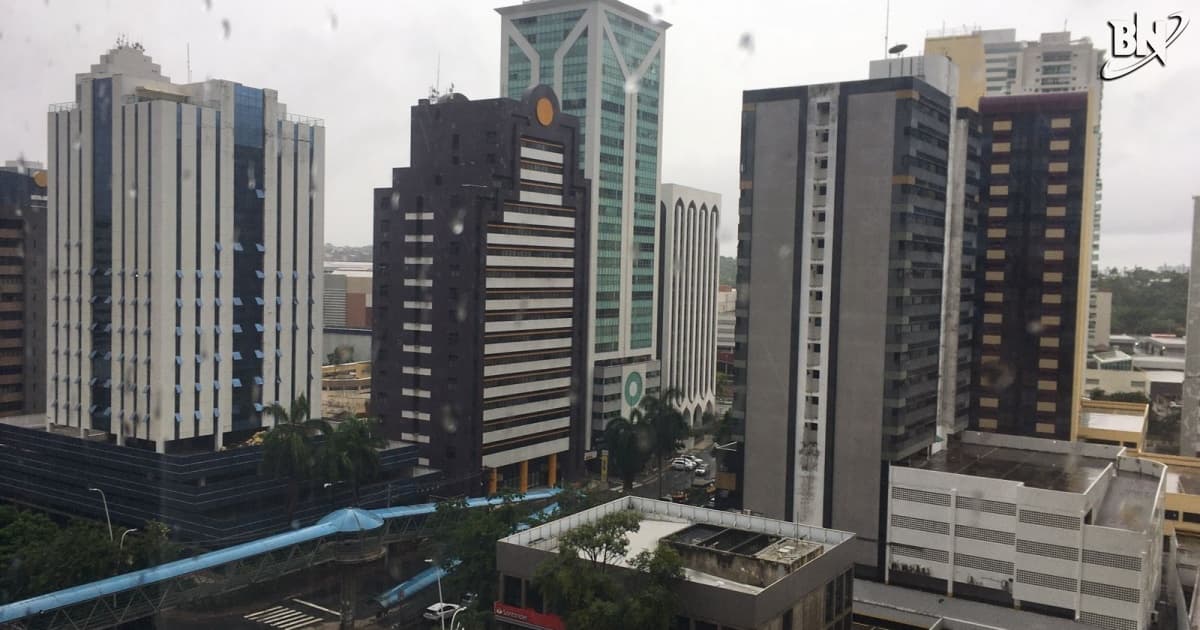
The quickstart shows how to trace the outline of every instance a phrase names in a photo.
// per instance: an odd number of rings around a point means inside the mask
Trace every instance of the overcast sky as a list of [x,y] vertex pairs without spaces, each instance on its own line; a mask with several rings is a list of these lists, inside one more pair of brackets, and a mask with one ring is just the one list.
[[[191,46],[191,79],[220,78],[277,90],[291,112],[323,118],[327,126],[326,239],[337,245],[369,244],[371,240],[372,189],[390,182],[390,168],[409,164],[409,107],[430,91],[440,54],[441,82],[474,99],[498,96],[500,35],[496,0],[415,0],[335,2],[201,0],[152,2],[81,0],[0,0],[0,159],[46,159],[46,105],[73,100],[74,73],[87,71],[122,33],[139,42],[174,82],[187,81],[187,46]],[[721,192],[727,204],[720,230],[722,254],[734,255],[741,90],[867,78],[868,60],[883,56],[886,0],[801,1],[633,0],[632,4],[673,24],[667,36],[662,174],[663,180]],[[1155,63],[1105,86],[1103,104],[1103,219],[1100,262],[1105,266],[1185,264],[1189,257],[1192,197],[1200,188],[1200,22],[1170,47],[1166,68]],[[1128,19],[1135,8],[1143,20],[1194,7],[1192,2],[1060,0],[989,2],[891,0],[890,41],[919,51],[927,30],[975,25],[985,28],[1016,28],[1019,39],[1036,39],[1040,32],[1068,29],[1109,49],[1108,19]]]

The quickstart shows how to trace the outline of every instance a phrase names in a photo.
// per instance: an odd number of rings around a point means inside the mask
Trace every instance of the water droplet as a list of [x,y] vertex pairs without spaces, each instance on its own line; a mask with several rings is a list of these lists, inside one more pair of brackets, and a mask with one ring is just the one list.
[[462,234],[464,227],[465,210],[460,209],[451,223],[451,230],[453,234],[458,235]]
[[203,0],[203,3],[206,11],[211,11],[212,7],[212,0]]
[[229,39],[231,35],[231,21],[227,18],[223,18],[221,23],[223,34],[224,39]]
[[136,199],[137,195],[137,190],[134,188],[130,188],[128,191],[128,195],[131,200],[132,200]]
[[467,318],[467,311],[466,306],[460,303],[456,309],[456,317],[459,322],[464,322]]
[[81,26],[79,23],[75,23],[74,26],[75,31],[78,35],[81,31]]
[[400,196],[397,191],[393,191],[390,197],[390,201],[391,205],[393,211],[398,211],[400,203]]
[[744,32],[739,38],[738,43],[738,47],[748,54],[754,54],[754,40],[753,35],[749,32]]
[[181,172],[181,178],[186,181],[190,179],[192,175],[192,170],[184,168]]
[[1031,320],[1027,325],[1027,329],[1030,334],[1034,334],[1036,335],[1042,332],[1044,327],[1040,320]]
[[441,422],[443,429],[446,433],[453,434],[457,433],[458,422],[455,414],[452,408],[448,403],[442,407],[439,421]]
[[624,91],[628,94],[633,94],[637,93],[639,88],[637,79],[631,78],[625,82],[624,87]]
[[15,214],[18,218],[19,217],[23,215],[23,213],[22,209],[19,208],[15,210]]
[[330,29],[336,31],[338,27],[338,17],[334,11],[330,10],[328,13],[329,23]]
[[1000,392],[1007,388],[1013,383],[1014,379],[1013,373],[1008,364],[1002,361],[994,361],[981,365],[980,372],[980,383],[984,388],[994,392]]
[[651,24],[659,24],[662,20],[662,14],[663,8],[660,3],[656,3],[652,9],[652,13],[649,20]]
[[791,245],[785,244],[779,247],[778,251],[778,255],[781,259],[790,257],[792,255],[793,249]]

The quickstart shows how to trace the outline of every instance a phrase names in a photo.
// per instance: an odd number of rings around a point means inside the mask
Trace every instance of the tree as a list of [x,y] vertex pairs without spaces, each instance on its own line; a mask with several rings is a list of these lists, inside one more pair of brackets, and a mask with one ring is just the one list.
[[583,524],[561,535],[559,541],[560,552],[583,557],[590,561],[593,570],[603,570],[611,563],[624,557],[628,550],[628,533],[640,529],[641,515],[631,509],[605,515],[593,522]]
[[464,500],[451,501],[439,503],[427,527],[431,534],[424,549],[447,573],[444,586],[449,593],[462,594],[468,592],[477,593],[479,602],[495,602],[496,584],[496,541],[513,533],[520,522],[528,515],[529,507],[513,500],[518,495],[505,495],[499,505],[486,508],[468,508]]
[[1120,270],[1113,268],[1099,273],[1097,279],[1097,289],[1112,292],[1112,310],[1111,327],[1113,332],[1131,334],[1168,333],[1182,335],[1186,326],[1186,316],[1188,285],[1188,270],[1164,268],[1153,270],[1136,267]]
[[379,432],[379,420],[368,418],[357,418],[345,413],[323,444],[322,453],[324,472],[332,479],[349,482],[352,487],[356,504],[360,501],[360,485],[372,480],[379,474],[380,466],[379,450],[385,447],[387,443]]
[[682,563],[677,553],[664,544],[652,552],[644,551],[627,561],[632,571],[613,570],[613,564],[628,552],[628,533],[639,529],[640,515],[632,510],[607,514],[594,522],[577,527],[560,537],[558,554],[538,568],[533,585],[539,589],[549,609],[563,617],[568,628],[592,630],[625,627],[652,630],[669,628],[678,611],[678,602],[673,590],[674,585],[683,575]]
[[634,479],[644,468],[650,453],[650,438],[645,425],[641,422],[642,414],[640,410],[634,409],[629,418],[619,417],[611,420],[605,430],[604,442],[608,452],[609,467],[613,469],[622,481],[623,489],[626,493],[632,492]]
[[681,413],[676,406],[682,397],[680,390],[672,388],[665,391],[659,396],[645,396],[640,405],[644,418],[649,426],[652,439],[652,450],[656,460],[659,482],[659,497],[662,493],[664,462],[684,446],[683,439],[689,436],[689,428]]
[[312,480],[319,465],[316,443],[317,435],[328,435],[330,431],[328,424],[321,420],[310,418],[309,402],[305,396],[301,396],[292,402],[290,410],[286,410],[277,402],[266,409],[275,419],[275,424],[267,433],[263,440],[263,469],[267,473],[287,480],[287,519],[290,524],[294,516],[300,485]]

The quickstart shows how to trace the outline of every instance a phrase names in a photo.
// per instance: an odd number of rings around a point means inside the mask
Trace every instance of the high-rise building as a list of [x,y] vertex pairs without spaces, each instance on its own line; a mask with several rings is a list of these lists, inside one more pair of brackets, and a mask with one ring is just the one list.
[[578,165],[591,182],[592,218],[589,250],[592,254],[589,283],[593,290],[589,316],[588,375],[584,409],[590,425],[588,445],[613,417],[626,415],[645,393],[657,391],[660,379],[656,337],[658,216],[656,203],[660,169],[661,113],[665,34],[668,24],[616,0],[543,0],[497,9],[501,16],[501,94],[516,99],[529,87],[540,83],[551,86],[561,99],[563,110],[579,118],[581,125]]
[[698,424],[705,413],[715,413],[716,340],[717,333],[716,308],[719,260],[717,235],[721,202],[720,194],[674,184],[663,184],[660,189],[659,206],[661,231],[659,312],[661,319],[657,335],[663,391],[674,390],[679,394],[678,405],[690,427]]
[[936,438],[949,139],[954,113],[948,95],[912,76],[752,91],[743,94],[738,301],[735,359],[737,368],[734,415],[744,426],[745,471],[739,480],[745,508],[771,517],[854,531],[856,561],[869,575],[878,572],[883,552],[879,492],[887,486],[888,465],[929,448]]
[[326,261],[324,270],[325,274],[323,308],[324,324],[326,328],[369,330],[372,326],[372,294],[373,264],[369,262],[332,262]]
[[1089,281],[1091,266],[1093,193],[1098,163],[1095,129],[1098,113],[1097,91],[983,98],[980,105],[984,138],[982,188],[984,214],[977,277],[976,359],[971,417],[973,429],[1030,436],[1074,440],[1087,346]]
[[[1092,130],[1099,163],[1101,142],[1100,115],[1103,83],[1098,75],[1104,61],[1104,51],[1095,47],[1087,36],[1073,40],[1069,31],[1042,33],[1037,41],[1017,41],[1015,29],[973,30],[957,32],[932,32],[925,42],[925,54],[948,55],[960,69],[960,104],[979,111],[979,99],[986,96],[996,96],[1075,92],[1096,92],[1097,123]],[[1102,186],[1097,165],[1097,174],[1092,184],[1094,188],[1090,253],[1092,264],[1090,283],[1088,327],[1088,347],[1103,346],[1096,332],[1098,314],[1097,297],[1094,291],[1099,264]]]
[[45,409],[45,366],[46,296],[45,292],[46,236],[46,194],[47,174],[41,164],[10,160],[0,170],[0,416],[42,413]]
[[420,464],[441,470],[456,487],[471,494],[554,484],[560,475],[574,474],[582,464],[584,429],[580,391],[585,369],[587,323],[588,184],[578,168],[579,120],[563,112],[551,89],[537,85],[519,101],[505,98],[474,101],[455,93],[413,106],[411,167],[394,169],[391,186],[375,190],[374,358],[371,408],[392,438],[416,442],[422,450]]
[[121,43],[75,80],[77,101],[52,105],[48,116],[47,409],[49,425],[70,428],[82,435],[108,434],[115,443],[155,449],[221,449],[224,444],[272,423],[263,407],[307,396],[313,409],[320,409],[321,311],[316,298],[322,295],[324,128],[320,120],[289,114],[274,92],[219,79],[190,84],[173,84],[136,44]]
[[979,190],[979,120],[974,110],[964,107],[956,107],[961,84],[957,65],[947,56],[940,54],[927,54],[870,61],[870,78],[875,79],[901,76],[915,76],[950,96],[955,116],[950,130],[947,153],[945,240],[943,278],[938,423],[939,442],[967,427],[970,401],[975,272]]
[[717,356],[718,368],[723,374],[731,375],[733,368],[733,357],[736,322],[736,290],[733,286],[722,285],[718,288],[717,305]]

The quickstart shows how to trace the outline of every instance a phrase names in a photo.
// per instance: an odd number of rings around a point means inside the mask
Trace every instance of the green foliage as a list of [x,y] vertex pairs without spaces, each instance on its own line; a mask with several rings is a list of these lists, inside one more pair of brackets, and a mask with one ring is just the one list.
[[1150,402],[1147,396],[1140,392],[1119,392],[1107,393],[1102,389],[1097,388],[1089,391],[1089,398],[1098,401],[1106,401],[1147,404]]
[[10,506],[1,506],[0,511],[0,604],[22,599],[166,562],[179,557],[178,549],[169,540],[169,529],[161,523],[149,522],[128,536],[123,549],[118,546],[124,530],[116,529],[114,539],[110,539],[106,524],[76,519],[61,528],[43,513],[20,510]]
[[357,418],[347,414],[342,417],[334,430],[327,437],[320,449],[322,466],[327,479],[347,481],[351,484],[357,502],[361,484],[369,482],[380,473],[380,459],[379,450],[385,447],[387,443],[380,433],[378,420],[370,418]]
[[737,272],[737,260],[733,257],[720,256],[718,273],[719,277],[719,284],[724,285],[735,285]]
[[600,565],[606,565],[625,556],[628,550],[628,532],[639,530],[641,517],[635,510],[624,510],[605,515],[593,522],[583,524],[563,534],[559,540],[559,551],[573,556],[585,558],[591,562],[593,569],[604,569]]
[[448,572],[443,584],[447,593],[459,596],[468,592],[478,593],[480,602],[493,602],[496,598],[496,541],[513,533],[520,522],[526,518],[530,508],[513,500],[517,495],[506,495],[500,504],[493,507],[468,509],[464,500],[439,503],[428,526],[432,534],[425,544],[425,549],[434,560]]
[[1111,328],[1113,333],[1138,334],[1168,333],[1182,335],[1186,327],[1186,313],[1188,289],[1188,272],[1168,269],[1151,270],[1137,267],[1118,271],[1115,267],[1098,274],[1097,289],[1112,292],[1112,311]]
[[664,478],[663,471],[665,460],[671,457],[684,446],[683,439],[689,437],[690,429],[676,405],[682,398],[681,391],[672,388],[662,392],[660,396],[645,396],[640,405],[644,418],[649,427],[652,441],[652,451],[655,457],[659,474],[658,478],[659,488],[658,495],[662,495]]
[[624,492],[632,492],[635,476],[644,469],[651,453],[651,438],[647,425],[641,421],[643,412],[635,408],[631,413],[629,418],[618,417],[609,422],[605,430],[605,446],[608,451],[609,467],[622,481]]
[[604,516],[596,522],[578,527],[560,538],[559,553],[539,567],[533,583],[541,592],[549,608],[564,617],[567,627],[594,630],[625,627],[652,630],[669,628],[678,611],[678,601],[672,586],[684,576],[681,560],[674,550],[662,544],[653,552],[644,551],[628,561],[633,573],[609,571],[610,563],[626,555],[628,548],[628,533],[638,529],[640,517],[635,511],[623,511]]

